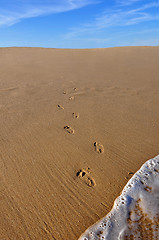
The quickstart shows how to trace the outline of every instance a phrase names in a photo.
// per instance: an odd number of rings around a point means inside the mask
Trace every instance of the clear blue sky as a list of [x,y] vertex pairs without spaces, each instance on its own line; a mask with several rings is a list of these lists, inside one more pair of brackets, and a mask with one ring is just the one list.
[[159,1],[153,0],[0,0],[0,47],[15,46],[41,47],[62,48],[101,48],[105,47],[146,45],[154,46],[159,44]]

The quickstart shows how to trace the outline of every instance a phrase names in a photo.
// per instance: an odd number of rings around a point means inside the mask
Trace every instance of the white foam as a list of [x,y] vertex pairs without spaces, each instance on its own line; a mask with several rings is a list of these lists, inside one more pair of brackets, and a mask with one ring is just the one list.
[[78,240],[102,240],[131,239],[159,239],[159,227],[157,222],[159,222],[159,154],[158,156],[145,162],[142,167],[138,170],[128,182],[124,188],[120,196],[115,200],[114,205],[111,211],[105,217],[89,228],[85,232]]

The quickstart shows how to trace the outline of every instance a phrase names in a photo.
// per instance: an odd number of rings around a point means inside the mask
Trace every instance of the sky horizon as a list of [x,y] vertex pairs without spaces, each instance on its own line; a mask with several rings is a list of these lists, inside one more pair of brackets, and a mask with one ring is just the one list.
[[56,48],[104,48],[126,46],[159,46],[159,1],[153,0],[104,0],[21,0],[9,0],[1,0],[0,9],[0,47],[33,47]]

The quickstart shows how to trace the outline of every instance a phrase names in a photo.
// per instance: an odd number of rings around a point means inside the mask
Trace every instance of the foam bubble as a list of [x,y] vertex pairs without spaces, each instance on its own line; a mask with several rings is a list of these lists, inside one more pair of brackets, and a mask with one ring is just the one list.
[[102,219],[92,226],[86,230],[84,234],[78,240],[98,240],[103,239],[107,240],[122,239],[139,239],[159,239],[159,224],[158,226],[159,218],[159,159],[159,155],[154,158],[147,161],[133,176],[128,182],[124,188],[120,196],[115,200],[114,205],[110,213]]

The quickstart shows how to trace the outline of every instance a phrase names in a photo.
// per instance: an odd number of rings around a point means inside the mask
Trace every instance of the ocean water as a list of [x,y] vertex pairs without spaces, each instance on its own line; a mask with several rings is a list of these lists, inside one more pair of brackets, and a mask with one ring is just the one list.
[[133,176],[128,182],[124,188],[120,196],[115,200],[114,205],[112,209],[107,215],[85,231],[79,239],[80,240],[113,240],[122,239],[126,240],[141,239],[145,240],[148,239],[159,239],[159,155],[145,162],[142,166]]

